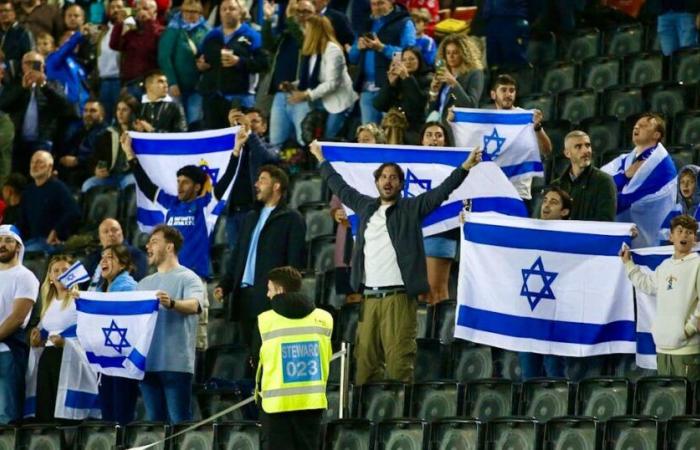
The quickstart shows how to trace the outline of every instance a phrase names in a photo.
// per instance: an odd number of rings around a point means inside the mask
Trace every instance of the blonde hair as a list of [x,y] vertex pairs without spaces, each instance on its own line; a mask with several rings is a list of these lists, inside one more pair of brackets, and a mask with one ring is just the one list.
[[457,74],[460,75],[473,70],[484,70],[484,65],[481,58],[482,56],[481,51],[474,38],[463,34],[453,34],[445,37],[440,44],[437,53],[437,60],[445,62],[445,67],[447,67],[446,54],[446,47],[451,44],[456,46],[460,54],[462,63],[456,70]]
[[359,126],[358,127],[355,134],[356,141],[362,131],[366,131],[373,135],[375,140],[377,144],[382,144],[386,143],[386,138],[384,132],[385,131],[374,123],[370,122]]
[[340,46],[335,36],[334,30],[328,18],[324,16],[320,16],[316,15],[308,18],[304,28],[304,38],[301,55],[308,56],[315,54],[322,54],[325,50],[329,42],[333,42]]
[[[40,317],[43,318],[51,303],[58,296],[58,291],[51,279],[51,270],[56,263],[65,262],[70,265],[74,262],[73,257],[66,255],[56,255],[50,259],[44,280],[41,286],[40,292],[41,306]],[[66,296],[62,300],[61,309],[65,309],[73,300],[72,293],[78,291],[78,286],[76,285],[68,291]]]

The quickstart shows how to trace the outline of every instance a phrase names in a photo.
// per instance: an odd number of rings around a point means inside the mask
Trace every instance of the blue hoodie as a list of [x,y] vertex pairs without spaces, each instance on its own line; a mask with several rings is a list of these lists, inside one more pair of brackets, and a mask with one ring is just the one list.
[[58,82],[63,86],[68,101],[75,105],[79,105],[79,110],[81,115],[85,104],[89,98],[89,92],[87,88],[87,77],[84,69],[74,56],[76,47],[83,41],[84,37],[80,32],[75,32],[66,42],[53,52],[46,57],[45,64],[46,76],[48,80],[54,80]]

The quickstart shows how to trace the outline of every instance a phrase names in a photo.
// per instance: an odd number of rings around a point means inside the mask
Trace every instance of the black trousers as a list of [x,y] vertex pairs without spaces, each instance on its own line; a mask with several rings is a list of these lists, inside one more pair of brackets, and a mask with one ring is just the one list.
[[36,403],[36,419],[40,422],[50,422],[54,421],[54,416],[62,356],[63,349],[58,347],[45,347],[39,360],[37,376]]
[[260,417],[262,428],[262,450],[316,450],[320,449],[321,423],[324,410],[309,410],[269,414],[261,410]]

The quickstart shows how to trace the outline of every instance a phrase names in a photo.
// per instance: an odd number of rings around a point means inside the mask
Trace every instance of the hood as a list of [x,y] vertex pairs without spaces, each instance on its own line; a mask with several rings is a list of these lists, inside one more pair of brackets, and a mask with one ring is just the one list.
[[[700,171],[700,166],[690,164],[682,167],[678,172],[677,202],[681,204],[683,214],[687,214],[694,215],[695,211],[700,203],[700,183],[698,183],[698,174]],[[694,195],[689,199],[682,198],[680,187],[680,181],[682,174],[686,173],[688,172],[692,173],[696,180],[696,185]]]
[[300,293],[287,293],[274,296],[270,301],[272,309],[277,313],[285,317],[292,319],[300,319],[306,317],[315,309],[315,305],[308,297]]
[[208,28],[206,20],[202,16],[196,23],[188,23],[183,20],[181,12],[177,12],[170,20],[167,26],[169,28],[178,29],[182,29],[189,32],[201,26],[201,27]]

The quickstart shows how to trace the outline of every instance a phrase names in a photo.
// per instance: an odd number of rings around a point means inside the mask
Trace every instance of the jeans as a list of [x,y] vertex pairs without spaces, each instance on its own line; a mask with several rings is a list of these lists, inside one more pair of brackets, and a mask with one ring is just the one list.
[[382,118],[382,113],[374,107],[373,102],[379,91],[363,91],[360,95],[360,104],[361,116],[362,124],[373,123],[380,125]]
[[352,106],[346,110],[339,113],[329,113],[326,123],[325,133],[325,137],[331,139],[336,138],[338,134],[342,129],[345,122],[352,111]]
[[302,131],[301,124],[309,109],[305,102],[293,105],[288,103],[286,98],[287,94],[283,92],[277,92],[274,97],[271,108],[270,117],[270,144],[277,146],[281,146],[293,135],[297,143],[302,143]]
[[63,245],[51,245],[46,242],[46,238],[35,238],[24,241],[25,251],[27,252],[46,253],[51,255],[58,253],[63,249]]
[[115,78],[104,78],[100,79],[99,96],[99,100],[104,108],[105,116],[105,123],[111,123],[114,115],[120,94],[121,87],[119,77]]
[[680,12],[668,12],[658,16],[657,23],[657,31],[662,53],[667,57],[677,50],[681,48],[694,46],[698,44],[698,32],[695,26],[695,15],[690,13]]
[[201,95],[195,91],[186,93],[184,91],[180,97],[175,99],[183,106],[188,126],[201,122],[203,118],[203,100]]
[[504,17],[500,16],[491,18],[487,21],[486,28],[487,58],[489,66],[505,66],[510,67],[528,65],[527,51],[529,36],[529,24],[527,20],[523,18],[513,17]]
[[122,189],[135,184],[135,179],[132,173],[123,173],[108,176],[107,178],[98,178],[94,176],[86,179],[82,186],[80,191],[84,193],[95,187],[102,186],[113,186]]
[[144,379],[140,382],[140,388],[146,412],[146,420],[151,421],[169,422],[171,425],[191,420],[192,416],[191,406],[193,374],[183,372],[161,371],[159,372],[146,372]]
[[99,392],[102,416],[102,420],[112,422],[116,421],[121,425],[125,425],[133,421],[134,417],[139,388],[139,384],[138,380],[112,376],[102,374],[100,379]]
[[7,424],[22,417],[22,404],[24,396],[24,374],[22,368],[22,364],[18,364],[11,351],[0,352],[0,424]]
[[564,357],[552,355],[543,355],[535,353],[523,352],[518,352],[522,380],[526,381],[530,379],[544,376],[549,377],[565,377],[565,364],[566,360]]
[[255,106],[255,96],[251,94],[236,94],[232,95],[227,95],[223,97],[231,104],[234,102],[239,102],[241,107],[251,108]]

